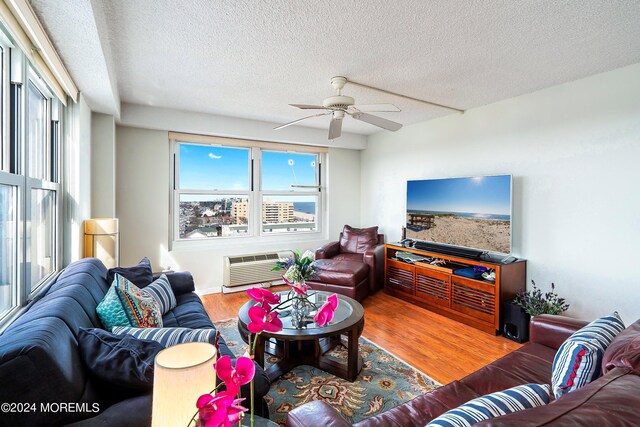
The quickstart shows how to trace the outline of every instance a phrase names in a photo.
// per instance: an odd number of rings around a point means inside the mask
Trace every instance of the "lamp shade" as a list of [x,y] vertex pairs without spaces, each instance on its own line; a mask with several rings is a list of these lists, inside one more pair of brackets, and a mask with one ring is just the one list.
[[97,218],[85,220],[84,225],[85,240],[84,245],[84,257],[94,257],[100,259],[108,269],[118,266],[119,262],[119,224],[117,218]]
[[197,399],[202,395],[214,391],[216,379],[214,365],[216,358],[216,350],[214,346],[208,343],[195,342],[175,345],[167,348],[158,353],[155,360],[153,397],[152,416],[152,427],[164,427],[187,426],[189,422],[197,410],[196,405]]

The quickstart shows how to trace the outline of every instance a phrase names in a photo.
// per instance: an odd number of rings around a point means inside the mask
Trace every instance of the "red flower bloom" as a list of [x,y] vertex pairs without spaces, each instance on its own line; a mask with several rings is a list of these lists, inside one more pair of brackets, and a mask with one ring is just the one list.
[[222,356],[215,364],[215,369],[218,376],[226,385],[226,389],[229,394],[233,396],[237,395],[241,385],[248,384],[253,379],[255,372],[255,366],[252,360],[247,357],[239,357],[236,361],[235,367],[233,367],[230,356]]
[[239,421],[243,414],[248,409],[238,405],[245,399],[234,399],[234,395],[225,392],[221,392],[213,396],[209,394],[202,395],[198,400],[196,405],[198,409],[199,417],[198,427],[231,427]]
[[256,287],[257,288],[252,288],[246,291],[247,294],[250,298],[259,303],[265,303],[273,305],[279,304],[280,300],[280,295],[273,294],[273,293],[265,289]]
[[254,334],[260,333],[264,331],[271,332],[278,332],[283,329],[283,325],[281,321],[278,317],[278,313],[270,311],[258,305],[254,305],[253,307],[249,308],[248,313],[251,321],[247,327]]
[[320,326],[323,326],[330,322],[333,319],[334,313],[338,305],[338,299],[336,294],[332,294],[334,295],[329,296],[326,302],[323,304],[314,317],[314,321]]

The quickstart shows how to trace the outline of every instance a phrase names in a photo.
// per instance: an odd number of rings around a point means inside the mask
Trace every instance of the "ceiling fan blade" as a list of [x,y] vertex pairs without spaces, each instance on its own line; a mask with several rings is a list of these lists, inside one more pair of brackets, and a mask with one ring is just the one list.
[[282,125],[275,127],[274,130],[278,130],[287,127],[296,123],[307,119],[310,118],[332,114],[331,110],[327,112],[321,113],[301,118]]
[[295,107],[301,109],[327,109],[323,106],[318,105],[300,104],[289,104],[290,106]]
[[402,110],[393,104],[385,103],[379,103],[375,104],[369,104],[353,105],[352,107],[357,110],[364,112],[399,112]]
[[391,131],[396,131],[402,128],[402,124],[377,116],[366,113],[360,112],[355,112],[350,114],[354,118]]
[[341,119],[332,118],[329,129],[328,139],[331,140],[335,139],[341,136],[342,122],[344,121]]

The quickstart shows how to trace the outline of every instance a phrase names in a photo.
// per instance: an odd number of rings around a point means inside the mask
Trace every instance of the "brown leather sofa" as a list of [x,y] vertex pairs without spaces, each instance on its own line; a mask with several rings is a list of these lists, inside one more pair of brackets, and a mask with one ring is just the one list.
[[[460,380],[455,381],[385,412],[357,423],[354,427],[400,427],[409,426],[422,427],[441,414],[479,396],[526,383],[550,383],[551,367],[555,353],[564,340],[587,323],[562,316],[542,315],[532,319],[530,327],[531,341],[526,345]],[[607,350],[602,363],[603,375],[593,382],[558,399],[545,406],[525,410],[476,424],[477,427],[538,426],[640,427],[640,319],[615,338]],[[352,426],[339,413],[324,402],[316,401],[301,406],[291,411],[286,423],[288,427],[308,426],[347,427]]]
[[327,243],[317,250],[315,254],[318,271],[318,276],[306,282],[312,289],[339,293],[361,301],[368,295],[372,294],[381,288],[383,284],[384,252],[384,234],[378,234],[378,226],[360,229],[345,225],[338,241]]

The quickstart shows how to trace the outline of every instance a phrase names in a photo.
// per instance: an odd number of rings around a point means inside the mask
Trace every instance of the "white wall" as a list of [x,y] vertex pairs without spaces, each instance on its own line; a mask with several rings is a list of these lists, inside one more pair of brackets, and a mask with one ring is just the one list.
[[92,112],[91,135],[91,213],[94,218],[109,218],[115,216],[115,126],[114,116]]
[[170,149],[167,131],[153,130],[121,126],[116,126],[116,209],[120,224],[120,265],[135,265],[144,255],[149,257],[155,270],[169,267],[175,270],[192,271],[199,293],[218,292],[222,284],[223,256],[288,249],[314,249],[331,239],[335,240],[344,223],[359,226],[360,174],[360,161],[358,151],[330,148],[328,156],[327,180],[328,184],[327,201],[330,211],[322,235],[313,239],[275,238],[263,239],[259,242],[234,241],[208,243],[196,242],[189,247],[182,246],[169,251]]
[[[328,130],[312,128],[295,125],[276,131],[273,128],[283,123],[267,122],[227,116],[132,104],[123,104],[119,124],[125,126],[159,130],[169,130],[173,131],[236,138],[319,146],[325,146],[334,145],[327,140]],[[344,132],[339,140],[339,146],[343,148],[362,149],[366,147],[367,136]]]
[[406,127],[397,133],[384,132],[371,136],[361,156],[362,182],[361,223],[378,223],[391,241],[399,239],[405,216],[406,180],[492,174],[510,174],[514,175],[513,254],[527,259],[527,282],[533,279],[546,290],[553,281],[557,290],[571,305],[568,315],[589,319],[618,309],[627,325],[640,317],[640,276],[637,271],[640,233],[640,64],[620,69],[471,110],[462,115],[455,115]]
[[83,230],[83,221],[91,217],[91,112],[82,93],[77,104],[70,102],[66,109],[63,125],[64,141],[63,155],[64,159],[63,176],[64,189],[63,208],[63,264],[66,265],[82,257],[84,235]]

